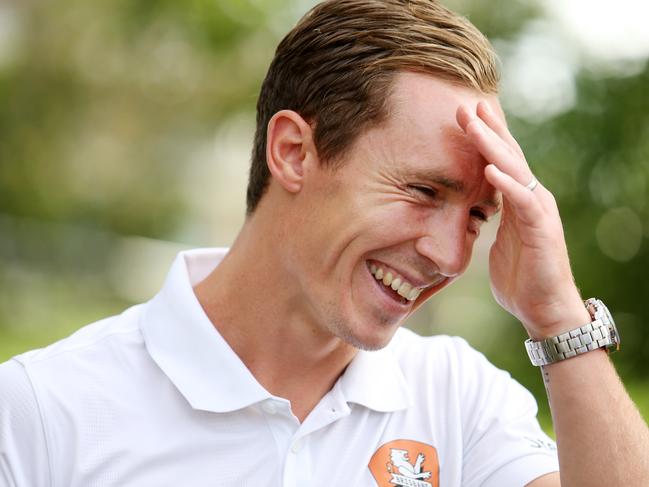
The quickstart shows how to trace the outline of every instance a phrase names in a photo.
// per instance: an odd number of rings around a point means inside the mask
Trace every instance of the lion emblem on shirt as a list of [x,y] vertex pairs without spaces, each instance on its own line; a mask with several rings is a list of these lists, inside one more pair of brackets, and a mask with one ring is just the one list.
[[416,479],[420,480],[427,479],[431,476],[431,472],[422,472],[422,467],[425,457],[423,453],[418,454],[414,465],[410,463],[408,451],[399,449],[390,449],[390,462],[387,466],[390,473],[396,473],[392,471],[395,469],[402,476],[412,479]]
[[439,466],[437,452],[435,448],[428,444],[412,440],[399,439],[391,441],[382,445],[373,455],[368,466],[379,487],[439,487]]

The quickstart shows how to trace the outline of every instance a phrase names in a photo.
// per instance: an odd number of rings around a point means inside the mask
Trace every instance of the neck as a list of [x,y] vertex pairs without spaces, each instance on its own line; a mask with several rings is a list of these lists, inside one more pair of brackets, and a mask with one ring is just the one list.
[[272,228],[264,229],[252,216],[246,223],[230,251],[220,265],[203,281],[195,287],[195,293],[210,320],[262,386],[272,394],[290,400],[294,414],[301,422],[332,387],[357,352],[354,348],[326,331],[322,325],[311,319],[299,300],[299,290],[278,256],[282,255],[281,238],[274,238]]

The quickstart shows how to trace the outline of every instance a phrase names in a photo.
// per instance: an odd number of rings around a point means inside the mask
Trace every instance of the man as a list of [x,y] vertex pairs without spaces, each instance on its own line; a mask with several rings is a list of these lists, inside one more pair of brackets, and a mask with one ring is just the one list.
[[[261,91],[245,223],[230,251],[198,250],[179,255],[161,292],[152,301],[95,324],[50,347],[18,356],[0,367],[0,481],[11,486],[258,486],[552,486],[641,486],[649,475],[647,428],[615,374],[604,347],[616,345],[618,336],[600,301],[585,307],[572,279],[558,211],[551,193],[537,182],[507,128],[496,97],[497,77],[492,47],[470,23],[431,0],[333,0],[316,6],[281,42]],[[492,290],[499,303],[521,320],[531,338],[530,354],[543,368],[557,435],[560,475],[553,443],[538,428],[532,396],[461,340],[445,337],[421,338],[399,326],[416,308],[464,273],[482,224],[502,209],[501,225],[490,256]],[[551,354],[538,343],[547,338],[556,345]]]

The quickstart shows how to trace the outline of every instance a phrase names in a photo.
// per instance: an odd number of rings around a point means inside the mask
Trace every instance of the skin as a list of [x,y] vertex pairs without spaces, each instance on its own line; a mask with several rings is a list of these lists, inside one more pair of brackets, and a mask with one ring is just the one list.
[[[426,300],[462,275],[466,269],[482,223],[502,208],[501,224],[490,254],[491,287],[497,302],[521,321],[532,338],[541,340],[591,321],[572,278],[558,210],[552,194],[540,185],[533,193],[524,187],[533,177],[521,149],[509,133],[497,99],[422,74],[400,73],[396,77],[389,120],[361,134],[333,171],[319,161],[311,126],[293,111],[278,112],[269,123],[267,161],[272,176],[268,190],[254,213],[249,217],[227,257],[194,291],[217,329],[259,381],[270,393],[290,400],[294,414],[301,422],[333,385],[359,349],[377,349],[385,346],[405,319]],[[649,448],[645,424],[634,409],[604,352],[595,352],[544,368],[555,423],[563,485],[635,485],[627,481],[649,476],[642,452]],[[416,301],[403,306],[389,297],[368,271],[371,262],[392,268],[425,289]],[[605,467],[606,447],[588,438],[582,431],[595,431],[599,438],[614,437],[629,447],[630,454],[617,459],[619,468]],[[549,474],[529,484],[534,487],[559,486],[559,474]],[[608,405],[615,402],[624,408],[625,416],[612,418]]]

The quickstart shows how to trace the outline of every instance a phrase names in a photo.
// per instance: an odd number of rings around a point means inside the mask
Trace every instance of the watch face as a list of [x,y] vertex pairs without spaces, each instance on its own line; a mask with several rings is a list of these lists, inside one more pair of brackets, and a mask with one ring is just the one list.
[[591,301],[595,309],[595,318],[600,318],[604,324],[608,326],[612,343],[606,348],[612,351],[618,351],[620,347],[620,336],[613,318],[605,304],[600,300],[595,299]]
[[[618,351],[620,348],[621,338],[618,331],[615,323],[611,317],[609,328],[612,341],[613,342],[610,348],[614,351]],[[607,312],[610,318],[610,313]]]

